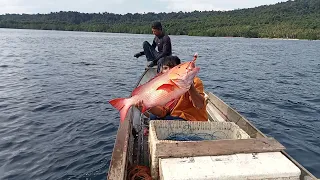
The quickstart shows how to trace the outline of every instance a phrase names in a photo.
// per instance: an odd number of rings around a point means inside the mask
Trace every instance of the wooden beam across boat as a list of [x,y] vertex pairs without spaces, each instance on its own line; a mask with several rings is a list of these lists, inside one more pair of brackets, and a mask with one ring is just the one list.
[[273,138],[255,138],[253,139],[229,139],[210,141],[206,141],[192,142],[194,141],[172,143],[170,142],[164,143],[160,143],[156,144],[157,153],[156,151],[157,157],[162,158],[169,158],[167,157],[176,158],[184,157],[207,156],[230,155],[241,153],[251,153],[274,152],[280,152],[286,148]]

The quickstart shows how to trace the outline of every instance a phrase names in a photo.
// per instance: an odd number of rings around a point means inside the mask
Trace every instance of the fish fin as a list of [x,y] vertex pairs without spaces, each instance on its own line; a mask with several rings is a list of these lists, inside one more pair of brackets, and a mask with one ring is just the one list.
[[114,107],[120,111],[120,118],[121,122],[123,122],[125,118],[130,107],[130,104],[126,103],[127,98],[118,98],[116,99],[110,100],[109,103]]
[[119,98],[111,100],[108,102],[114,107],[120,111],[124,106],[125,105],[124,100],[125,102],[125,98]]
[[129,109],[131,106],[129,105],[125,105],[120,111],[120,119],[122,123],[126,117],[127,114]]
[[174,87],[174,85],[172,84],[163,84],[156,89],[158,90],[164,90],[168,92],[172,92]]
[[172,79],[171,81],[177,86],[180,88],[186,88],[190,86],[187,84],[186,83],[184,80],[180,79]]

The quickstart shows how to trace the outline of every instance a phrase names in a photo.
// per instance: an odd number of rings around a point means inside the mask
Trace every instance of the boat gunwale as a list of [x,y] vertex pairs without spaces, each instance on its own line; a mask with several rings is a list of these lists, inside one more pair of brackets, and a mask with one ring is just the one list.
[[[123,122],[120,122],[112,154],[112,156],[109,168],[107,175],[107,179],[112,180],[119,180],[126,179],[127,174],[127,170],[129,155],[130,150],[129,149],[130,137],[132,129],[132,117],[133,111],[132,107],[131,107],[128,112],[127,116]],[[150,69],[150,68],[144,70],[144,72],[140,77],[135,86],[136,87],[138,86],[143,78]]]

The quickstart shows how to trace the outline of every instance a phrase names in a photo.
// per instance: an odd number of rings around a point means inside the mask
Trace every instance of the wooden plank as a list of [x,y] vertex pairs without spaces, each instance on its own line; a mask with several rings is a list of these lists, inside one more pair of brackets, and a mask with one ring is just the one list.
[[211,121],[223,122],[228,121],[229,121],[226,116],[221,113],[210,101],[208,101],[206,109],[207,109],[207,112]]
[[249,153],[272,152],[278,152],[286,148],[273,138],[260,138],[258,139],[230,139],[226,140],[208,141],[194,142],[190,141],[186,142],[168,143],[161,142],[156,145],[157,152],[157,156],[160,158],[175,157],[173,158],[181,157],[204,156],[224,155],[228,155],[242,153]]
[[265,135],[261,133],[258,129],[255,129],[253,125],[243,117],[241,118],[236,122],[234,123],[236,124],[242,129],[252,138],[262,138],[266,137]]
[[210,93],[207,93],[209,97],[209,101],[211,101],[221,113],[225,116],[226,116],[229,121],[237,123],[236,122],[242,117],[238,112],[233,109],[220,99],[216,96],[213,94],[209,92]]
[[125,119],[120,125],[117,133],[117,137],[115,143],[110,164],[107,180],[121,180],[126,179],[128,161],[127,163],[128,157],[129,137],[131,130],[131,120],[132,108],[130,108],[128,114]]
[[216,96],[210,92],[206,92],[206,93],[209,97],[209,101],[213,103],[211,104],[214,104],[222,113],[226,115],[228,110],[228,106],[220,99]]

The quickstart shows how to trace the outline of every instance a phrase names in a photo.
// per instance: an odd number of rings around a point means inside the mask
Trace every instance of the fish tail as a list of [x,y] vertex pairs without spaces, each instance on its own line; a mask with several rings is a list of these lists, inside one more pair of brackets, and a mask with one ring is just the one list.
[[132,104],[128,103],[128,99],[124,98],[118,98],[116,99],[110,100],[109,103],[114,107],[120,111],[120,118],[121,122],[123,122],[131,105]]

